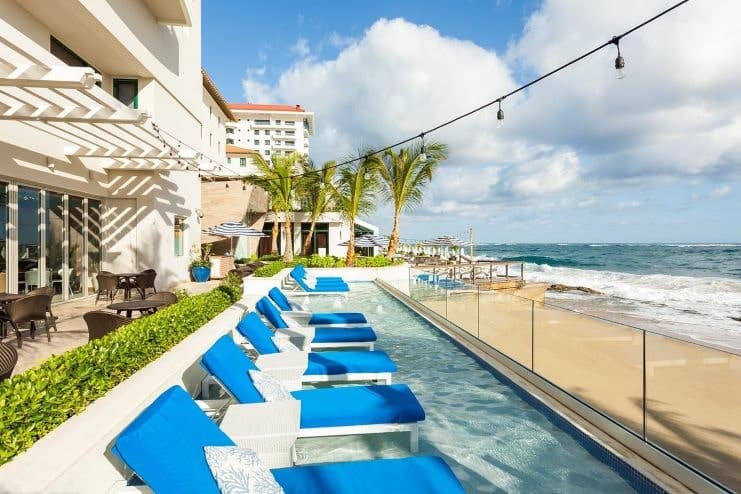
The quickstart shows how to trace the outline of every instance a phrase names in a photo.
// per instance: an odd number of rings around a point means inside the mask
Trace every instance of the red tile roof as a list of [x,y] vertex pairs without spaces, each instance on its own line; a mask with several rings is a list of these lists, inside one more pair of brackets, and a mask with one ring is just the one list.
[[249,110],[264,111],[268,112],[275,111],[302,112],[306,111],[299,105],[292,106],[290,105],[257,104],[249,103],[229,103],[228,107],[233,110]]
[[226,145],[226,153],[229,154],[252,154],[257,153],[257,151],[232,145]]

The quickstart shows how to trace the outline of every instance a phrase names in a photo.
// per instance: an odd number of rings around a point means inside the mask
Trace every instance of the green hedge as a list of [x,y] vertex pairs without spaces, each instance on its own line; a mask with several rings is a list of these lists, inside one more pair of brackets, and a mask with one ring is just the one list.
[[[292,262],[287,262],[279,260],[257,269],[252,275],[256,277],[271,277],[275,275],[283,269],[294,266],[299,263],[309,268],[340,268],[346,266],[344,259],[332,256],[320,256],[315,254],[309,257],[295,257]],[[358,256],[355,260],[355,267],[383,267],[401,264],[404,261],[394,261],[383,255],[372,257],[366,257]]]
[[283,261],[275,261],[261,267],[254,271],[252,276],[257,277],[271,277],[275,275],[283,269],[287,267],[296,266],[292,263],[287,263]]
[[242,296],[241,287],[227,282],[207,293],[183,297],[175,304],[147,317],[138,319],[112,333],[57,356],[53,356],[36,367],[0,383],[0,464],[4,464],[71,417],[83,411],[87,406],[139,370],[159,357],[186,337],[222,312]]
[[355,267],[384,267],[401,264],[404,262],[400,260],[394,261],[387,257],[383,255],[378,256],[370,257],[356,257],[355,262]]

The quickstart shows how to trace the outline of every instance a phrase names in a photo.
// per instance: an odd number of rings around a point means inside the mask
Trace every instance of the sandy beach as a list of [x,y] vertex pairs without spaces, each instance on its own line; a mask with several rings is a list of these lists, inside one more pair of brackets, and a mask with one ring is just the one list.
[[[528,368],[627,426],[639,435],[643,436],[643,365],[644,337],[641,331],[497,292],[469,292],[463,290],[439,291],[415,287],[412,292],[415,299]],[[655,334],[647,333],[645,340],[646,366],[646,437],[652,442],[718,479],[733,489],[741,490],[741,395],[738,391],[741,380],[741,356]]]

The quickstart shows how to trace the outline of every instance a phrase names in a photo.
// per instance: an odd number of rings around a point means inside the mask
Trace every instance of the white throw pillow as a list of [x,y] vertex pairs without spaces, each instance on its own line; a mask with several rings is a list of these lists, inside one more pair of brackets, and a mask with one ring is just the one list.
[[288,390],[274,377],[264,372],[255,370],[249,370],[248,373],[254,385],[262,396],[267,402],[282,401],[294,399]]
[[284,491],[272,474],[262,463],[256,453],[250,449],[231,446],[206,446],[204,450],[206,460],[222,494],[284,494]]
[[280,352],[300,352],[301,350],[292,343],[289,339],[273,336],[272,339],[273,342]]

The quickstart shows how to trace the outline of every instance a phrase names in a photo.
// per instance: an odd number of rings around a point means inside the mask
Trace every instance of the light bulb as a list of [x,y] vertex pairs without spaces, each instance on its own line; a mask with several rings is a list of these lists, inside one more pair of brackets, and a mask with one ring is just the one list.
[[497,128],[502,128],[504,125],[504,113],[502,109],[500,108],[497,113]]
[[421,152],[419,156],[419,160],[422,162],[426,162],[427,160],[427,155],[423,147]]
[[619,54],[615,60],[616,77],[619,79],[622,79],[626,77],[625,70],[625,63],[624,58],[620,55]]

